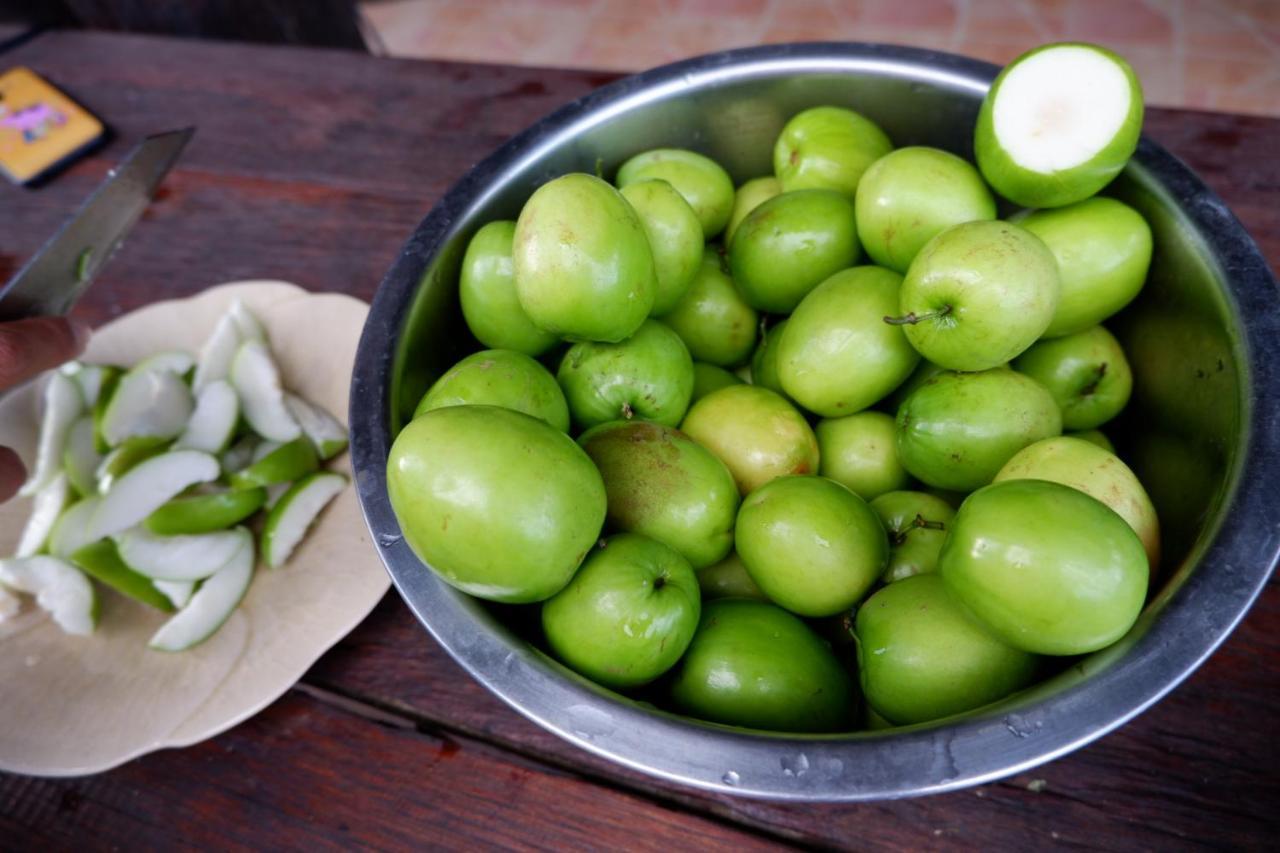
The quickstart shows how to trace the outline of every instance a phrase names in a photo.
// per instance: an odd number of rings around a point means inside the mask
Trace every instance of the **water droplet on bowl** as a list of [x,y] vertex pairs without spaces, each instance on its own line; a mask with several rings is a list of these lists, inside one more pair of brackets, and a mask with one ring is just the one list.
[[730,770],[725,772],[721,778],[723,783],[730,786],[737,786],[740,782],[740,775],[735,771]]
[[393,546],[399,543],[403,538],[400,534],[383,533],[379,533],[376,538],[379,545],[384,548]]
[[783,773],[786,776],[798,778],[808,771],[810,765],[809,760],[806,754],[802,752],[795,756],[783,756],[780,760]]
[[613,717],[606,711],[586,704],[579,704],[568,707],[568,712],[573,735],[584,740],[592,740],[599,737],[605,737],[613,733],[616,727]]

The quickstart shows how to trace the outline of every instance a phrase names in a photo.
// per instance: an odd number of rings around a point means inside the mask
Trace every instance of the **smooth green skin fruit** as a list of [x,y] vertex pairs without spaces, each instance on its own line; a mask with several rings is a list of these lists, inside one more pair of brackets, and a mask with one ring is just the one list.
[[875,162],[862,177],[855,200],[857,232],[869,257],[877,264],[903,274],[927,241],[946,229],[966,222],[996,219],[995,200],[975,168],[963,159],[940,149],[925,147],[907,147],[893,151]]
[[639,216],[649,241],[654,261],[656,286],[654,303],[651,313],[656,316],[670,311],[681,299],[698,271],[703,256],[704,242],[701,224],[697,216],[682,196],[666,182],[661,180],[646,180],[624,186],[620,192]]
[[166,596],[157,590],[150,579],[130,569],[121,559],[114,541],[110,539],[103,539],[81,547],[70,556],[70,560],[90,576],[128,597],[164,612],[173,612],[175,608]]
[[1141,290],[1145,282],[1152,258],[1152,235],[1150,227],[1138,212],[1115,199],[1096,197],[1063,208],[1033,212],[1017,223],[1041,239],[1057,259],[1061,281],[1061,294],[1052,320],[1044,333],[1044,337],[1056,337],[1082,331],[1103,321],[1129,304]]
[[434,409],[450,406],[476,404],[499,406],[522,412],[545,421],[556,429],[567,432],[570,424],[568,404],[556,380],[547,369],[529,356],[510,350],[486,350],[464,357],[438,379],[424,395],[413,413],[415,418]]
[[927,575],[905,579],[879,590],[858,609],[856,618],[857,656],[861,686],[866,702],[886,719],[902,725],[925,722],[964,712],[998,701],[1030,683],[1037,669],[1037,657],[1007,645],[982,626],[954,599],[939,576]]
[[588,456],[572,439],[542,421],[511,410],[487,406],[460,406],[434,410],[410,422],[395,439],[389,456],[387,473],[389,497],[406,540],[415,553],[446,582],[476,597],[512,603],[528,603],[547,599],[565,586],[599,536],[606,512],[606,493],[601,477]]
[[868,502],[885,493],[906,488],[910,481],[910,476],[899,460],[897,454],[895,422],[893,416],[880,412],[863,412],[845,417],[820,421],[814,429],[819,448],[820,463],[819,474],[841,484]]
[[898,311],[902,278],[894,272],[873,266],[861,266],[835,273],[809,293],[786,322],[787,330],[777,344],[777,373],[785,393],[805,409],[827,418],[856,413],[882,399],[908,378],[921,359],[900,327],[884,323],[883,318]]
[[782,385],[779,374],[779,346],[783,332],[789,320],[781,320],[772,326],[761,338],[751,359],[751,384],[768,389],[786,398],[787,394]]
[[832,190],[809,189],[784,193],[760,204],[743,221],[729,247],[730,272],[745,301],[757,310],[779,314],[791,313],[809,291],[833,274],[856,263],[861,253],[854,221],[854,206],[851,199]]
[[889,413],[896,413],[902,402],[912,393],[931,378],[947,370],[922,358],[910,376],[879,404]]
[[176,535],[205,533],[228,529],[258,511],[266,503],[267,491],[262,487],[257,487],[176,498],[156,509],[142,524],[151,532],[160,535]]
[[319,469],[319,459],[313,444],[303,436],[280,446],[246,468],[231,475],[227,480],[232,489],[248,489],[295,481]]
[[1036,343],[1011,364],[1014,369],[1040,382],[1053,396],[1061,411],[1064,428],[1074,430],[1092,429],[1109,421],[1122,411],[1131,396],[1133,381],[1132,372],[1120,344],[1110,332],[1100,325],[1081,332]]
[[781,183],[773,175],[750,180],[741,185],[736,191],[732,213],[724,233],[724,245],[729,245],[738,227],[748,214],[762,203],[782,193]]
[[1133,471],[1112,452],[1080,438],[1063,436],[1040,441],[1025,448],[1009,460],[996,475],[995,482],[1017,479],[1029,479],[1051,481],[1078,489],[1105,504],[1124,519],[1139,537],[1147,555],[1149,565],[1153,568],[1159,564],[1160,548],[1159,521],[1153,504],[1145,489]]
[[773,604],[739,599],[724,599],[705,603],[695,637],[674,673],[670,688],[673,704],[684,713],[705,720],[755,729],[796,732],[831,732],[849,729],[855,710],[853,683],[828,646],[798,618]]
[[902,285],[898,320],[906,321],[905,332],[912,345],[925,359],[951,370],[979,371],[1005,364],[1025,350],[1041,336],[1054,315],[1060,291],[1057,263],[1048,248],[1030,232],[1008,222],[973,222],[952,227],[932,239],[913,260]]
[[784,127],[775,145],[773,158],[775,173],[785,192],[801,189],[817,188],[838,191],[852,199],[864,174],[871,165],[892,150],[892,142],[877,125],[854,111],[837,107],[821,106],[805,110],[791,118]]
[[463,259],[460,275],[459,292],[462,313],[471,333],[488,348],[512,350],[536,357],[551,348],[558,340],[557,336],[536,326],[521,306],[516,293],[512,252],[516,223],[508,219],[487,223],[471,239]]
[[97,398],[92,408],[95,430],[95,446],[99,453],[106,453],[112,448],[103,433],[102,428],[108,406],[109,406],[121,379],[126,371],[122,368],[109,365],[103,365],[103,373]]
[[618,342],[631,336],[651,312],[657,292],[653,256],[642,222],[621,194],[606,182],[586,174],[574,173],[557,178],[541,186],[527,201],[517,221],[512,248],[514,276],[519,304],[536,326],[548,332],[574,340]]
[[697,216],[702,226],[704,241],[712,239],[724,229],[730,218],[734,204],[734,187],[728,174],[719,164],[705,156],[685,149],[655,149],[633,156],[620,167],[616,177],[616,184],[622,188],[641,181],[662,180],[671,185],[685,200]]
[[584,429],[615,420],[636,417],[675,427],[688,410],[693,390],[693,362],[687,349],[678,335],[660,322],[648,319],[629,340],[615,344],[580,342],[569,349],[561,361],[556,377],[566,399],[574,422]]
[[937,496],[922,492],[910,491],[893,491],[881,495],[869,503],[880,519],[888,535],[890,546],[888,562],[880,581],[887,584],[917,575],[936,571],[937,559],[951,522],[955,515],[955,510],[948,502]]
[[740,500],[735,482],[725,465],[713,454],[673,428],[647,422],[615,422],[598,426],[584,433],[578,440],[601,474],[608,498],[607,521],[612,528],[645,535],[675,550],[696,569],[721,561],[733,547],[733,528]]
[[543,604],[541,614],[545,636],[556,655],[574,670],[596,682],[619,690],[649,683],[672,667],[688,647],[697,627],[702,605],[696,576],[686,560],[669,547],[647,537],[623,533],[610,538],[592,552],[567,586]]
[[1097,429],[1072,432],[1065,432],[1064,435],[1090,442],[1108,452],[1113,454],[1117,453],[1114,445],[1111,441],[1104,433]]
[[752,579],[736,552],[732,552],[719,562],[697,570],[696,574],[704,601],[722,598],[746,598],[767,601],[767,598]]
[[[1051,208],[1064,206],[1090,197],[1107,185],[1124,167],[1135,150],[1141,131],[1143,116],[1143,93],[1138,77],[1122,57],[1097,45],[1077,43],[1061,43],[1042,46],[1020,56],[1007,66],[994,81],[980,109],[975,130],[975,153],[978,166],[987,183],[1001,195],[1022,206],[1032,208]],[[1129,112],[1113,140],[1090,159],[1071,168],[1049,173],[1037,172],[1019,165],[996,137],[994,125],[994,105],[1005,79],[1016,65],[1031,56],[1063,46],[1084,47],[1106,56],[1122,69],[1129,82],[1131,93]]]
[[694,359],[723,367],[734,367],[749,357],[756,342],[759,320],[756,310],[747,304],[724,269],[719,253],[711,248],[706,248],[697,274],[684,295],[671,311],[661,316],[660,320],[679,334]]
[[695,360],[693,364],[694,376],[694,383],[691,398],[691,404],[714,391],[724,387],[735,385],[744,384],[740,377],[720,367]]
[[1061,416],[1056,403],[1044,387],[1028,377],[1003,367],[977,373],[943,373],[928,381],[903,402],[896,419],[898,455],[907,471],[928,485],[958,491],[970,491],[991,482],[998,471],[1019,450],[1042,439],[1061,434]]
[[885,569],[889,545],[882,524],[866,502],[840,484],[818,476],[791,476],[775,479],[748,495],[739,511],[735,533],[735,548],[752,578],[770,600],[799,615],[810,617],[832,616],[859,602]]
[[781,396],[767,389],[750,385],[739,385],[721,389],[706,396],[691,407],[680,430],[717,456],[730,470],[741,494],[746,495],[770,480],[784,475],[815,473],[819,465],[819,451],[816,438],[804,417]]
[[1122,517],[1084,492],[1056,483],[1039,480],[1008,480],[984,488],[967,498],[957,514],[938,560],[938,571],[950,591],[1001,639],[1017,648],[1038,654],[1071,655],[1088,653],[1108,646],[1126,633],[1140,613],[1148,586],[1148,565],[1142,543]]

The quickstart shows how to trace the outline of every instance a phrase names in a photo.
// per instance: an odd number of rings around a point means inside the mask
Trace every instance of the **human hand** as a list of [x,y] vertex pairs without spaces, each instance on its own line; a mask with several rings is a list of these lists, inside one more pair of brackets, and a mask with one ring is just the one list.
[[[21,384],[48,370],[76,357],[83,351],[90,334],[89,327],[81,322],[63,317],[39,317],[0,323],[0,390],[8,389]],[[0,502],[7,500],[19,489],[27,476],[24,466],[15,452],[7,447],[0,447]]]

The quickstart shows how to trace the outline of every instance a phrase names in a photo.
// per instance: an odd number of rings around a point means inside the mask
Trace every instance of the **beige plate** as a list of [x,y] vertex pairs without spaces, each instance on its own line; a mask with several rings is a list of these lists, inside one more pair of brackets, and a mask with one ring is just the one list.
[[[146,642],[167,616],[113,593],[101,592],[101,620],[93,637],[66,636],[28,600],[21,614],[0,626],[0,769],[34,775],[59,776],[99,772],[156,749],[192,745],[245,720],[284,693],[320,656],[364,619],[388,588],[390,582],[371,545],[351,486],[329,506],[285,566],[271,571],[261,565],[242,605],[210,640],[184,653],[150,651]],[[233,298],[241,297],[265,325],[288,388],[346,420],[351,366],[368,305],[350,297],[334,294],[312,295],[293,285],[276,282],[244,282],[209,289],[194,298],[156,303],[97,329],[84,360],[129,365],[156,351],[184,349],[195,354]],[[11,446],[29,463],[37,441],[37,382],[0,400],[0,444]],[[0,504],[0,555],[13,553],[30,507],[28,499]],[[351,475],[345,453],[327,466]]]

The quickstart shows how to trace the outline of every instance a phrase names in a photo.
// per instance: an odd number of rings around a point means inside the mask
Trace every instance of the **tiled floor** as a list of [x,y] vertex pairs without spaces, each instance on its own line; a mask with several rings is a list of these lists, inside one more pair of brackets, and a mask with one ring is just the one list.
[[538,65],[635,70],[710,51],[753,44],[813,40],[878,41],[938,48],[1005,63],[1036,43],[1076,38],[1102,43],[1125,55],[1141,74],[1149,103],[1280,116],[1280,0],[366,0],[361,7],[390,55]]

